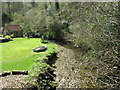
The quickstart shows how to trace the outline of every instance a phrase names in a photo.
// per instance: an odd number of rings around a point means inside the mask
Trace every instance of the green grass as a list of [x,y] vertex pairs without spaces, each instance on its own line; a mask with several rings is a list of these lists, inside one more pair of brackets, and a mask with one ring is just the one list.
[[48,50],[44,52],[36,53],[32,51],[33,48],[43,45],[40,41],[40,39],[38,38],[14,38],[13,41],[8,42],[4,43],[0,43],[2,46],[2,71],[20,70],[29,70],[32,65],[33,64],[35,59],[39,56],[41,55],[39,54],[51,53],[51,52],[54,47],[54,45],[49,43],[50,44],[46,44],[48,45]]

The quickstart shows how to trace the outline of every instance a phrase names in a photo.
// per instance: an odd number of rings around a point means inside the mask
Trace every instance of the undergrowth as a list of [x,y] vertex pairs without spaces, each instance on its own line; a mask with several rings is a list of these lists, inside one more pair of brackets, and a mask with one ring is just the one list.
[[[48,45],[47,43],[48,47],[47,51],[43,52],[39,54],[38,59],[37,57],[34,61],[34,63],[29,72],[29,77],[27,78],[29,82],[30,81],[32,80],[33,82],[31,83],[39,89],[51,89],[55,88],[56,85],[54,79],[56,78],[52,75],[54,74],[50,72],[54,70],[53,69],[52,65],[51,65],[47,62],[49,62],[49,60],[53,61],[51,60],[54,60],[54,57],[56,57],[56,52],[57,54],[56,50],[56,46],[52,44],[49,43]],[[48,58],[51,57],[53,56],[53,59],[51,59]]]

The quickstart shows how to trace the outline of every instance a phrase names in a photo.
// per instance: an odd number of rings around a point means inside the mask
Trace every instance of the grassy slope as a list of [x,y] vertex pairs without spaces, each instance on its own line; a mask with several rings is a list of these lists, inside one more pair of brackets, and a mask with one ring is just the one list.
[[[40,43],[40,39],[30,38],[32,39],[28,38],[15,38],[14,41],[11,41],[6,43],[2,43],[2,68],[3,72],[4,70],[8,71],[9,69],[9,71],[14,70],[26,70],[30,69],[30,68],[34,61],[34,59],[38,57],[38,55],[44,53],[49,52],[49,50],[45,51],[47,52],[35,53],[33,52],[32,49],[39,46],[43,45],[44,44]],[[48,44],[48,46],[52,48],[53,47],[54,47],[52,44]]]

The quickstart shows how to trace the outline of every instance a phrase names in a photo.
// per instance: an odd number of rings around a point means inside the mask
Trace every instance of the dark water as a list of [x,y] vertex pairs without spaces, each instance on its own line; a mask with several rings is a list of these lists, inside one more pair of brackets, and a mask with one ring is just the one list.
[[[93,65],[95,64],[90,64],[92,65],[90,66],[88,61],[84,59],[81,59],[86,56],[84,55],[88,52],[86,52],[82,49],[81,48],[77,48],[70,44],[63,44],[65,45],[61,45],[64,47],[70,49],[74,52],[75,58],[75,59],[77,62],[76,67],[80,69],[79,72],[81,78],[80,85],[81,83],[81,87],[88,88],[96,88],[101,86],[97,85],[96,80],[93,78],[97,78],[98,74],[97,75],[96,71],[90,69],[95,66]],[[94,63],[94,61],[92,62]]]
[[74,52],[75,58],[77,61],[80,61],[80,56],[84,55],[86,53],[82,50],[80,49],[82,48],[77,48],[70,44],[63,44],[65,45],[61,45],[64,47],[70,49]]

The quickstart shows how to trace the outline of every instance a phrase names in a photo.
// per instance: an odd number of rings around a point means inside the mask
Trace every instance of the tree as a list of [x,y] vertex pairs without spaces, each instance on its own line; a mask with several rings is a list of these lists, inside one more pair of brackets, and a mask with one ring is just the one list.
[[58,0],[55,0],[55,5],[56,11],[59,11],[59,4]]
[[10,16],[11,14],[10,3],[11,2],[7,2],[8,8],[9,12],[8,10]]
[[34,7],[35,7],[36,4],[35,1],[36,0],[32,0],[31,4],[33,8]]
[[4,27],[6,23],[10,23],[12,20],[13,22],[13,20],[10,15],[6,13],[2,13],[2,26]]

